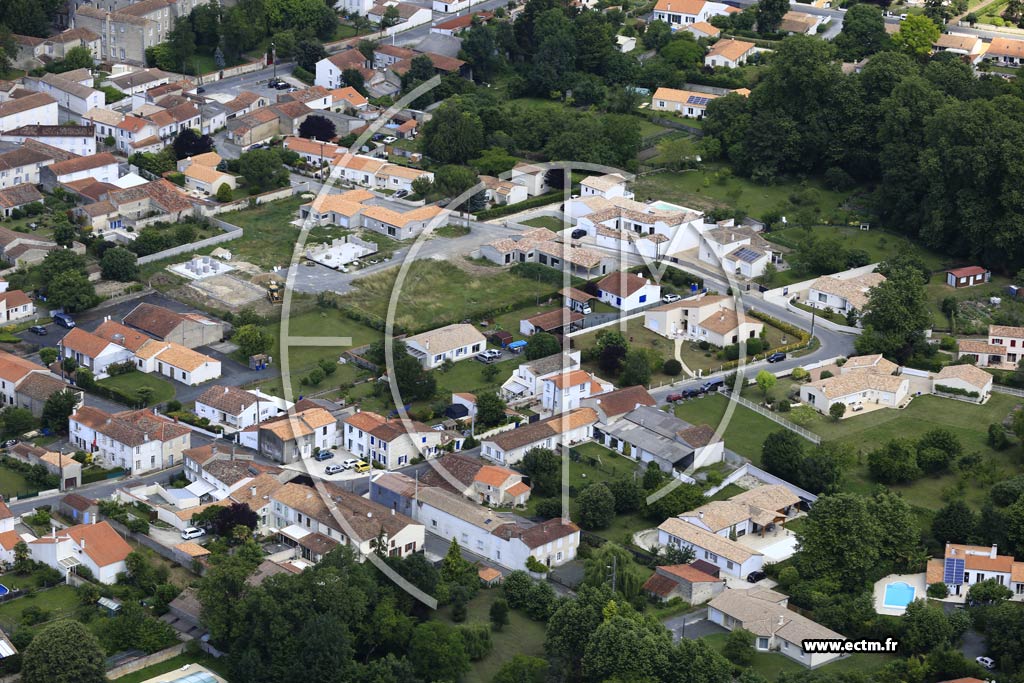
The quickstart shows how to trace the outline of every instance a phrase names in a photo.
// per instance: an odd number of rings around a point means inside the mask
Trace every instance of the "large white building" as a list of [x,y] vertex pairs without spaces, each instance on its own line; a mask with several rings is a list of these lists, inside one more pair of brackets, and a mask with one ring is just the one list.
[[45,93],[36,93],[0,102],[0,130],[7,131],[29,125],[57,125],[59,121],[59,109],[57,100]]
[[422,485],[401,473],[386,473],[372,478],[370,486],[370,499],[397,514],[408,515],[422,524],[427,532],[448,541],[455,540],[466,550],[508,569],[517,570],[525,569],[527,558],[534,557],[537,561],[550,567],[556,567],[575,559],[579,542],[580,530],[574,523],[555,519],[529,526],[514,515],[496,512],[475,504],[459,494],[437,487]]
[[135,475],[168,468],[181,464],[183,451],[189,447],[191,431],[188,427],[160,415],[148,409],[111,414],[92,406],[81,406],[69,417],[69,439],[76,448],[93,454],[94,459],[102,466],[108,468],[120,467]]
[[644,327],[660,335],[671,339],[680,338],[707,342],[720,348],[740,341],[759,337],[764,327],[762,323],[745,314],[740,318],[733,298],[720,295],[700,295],[652,308],[644,312]]
[[571,351],[567,353],[560,353],[520,364],[513,372],[512,376],[504,382],[501,388],[501,395],[506,401],[525,400],[538,397],[542,391],[541,380],[561,372],[569,372],[580,368],[580,351]]

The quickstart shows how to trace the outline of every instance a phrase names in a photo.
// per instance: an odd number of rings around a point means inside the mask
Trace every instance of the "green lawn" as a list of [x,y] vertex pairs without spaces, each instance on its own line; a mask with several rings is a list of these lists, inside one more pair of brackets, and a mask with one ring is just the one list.
[[709,498],[710,501],[720,501],[727,500],[741,493],[746,490],[734,484],[730,484],[721,489],[720,491]]
[[354,281],[355,290],[341,297],[342,302],[357,307],[364,313],[385,321],[393,291],[398,289],[400,293],[394,319],[395,325],[413,333],[432,329],[448,324],[492,314],[503,308],[520,306],[524,301],[545,300],[554,294],[559,287],[519,277],[507,271],[491,273],[485,277],[471,274],[448,262],[416,261],[409,268],[403,281],[398,284],[399,269],[395,268]]
[[[226,658],[217,659],[205,654],[191,654],[185,653],[169,659],[165,661],[125,675],[115,679],[119,683],[142,683],[158,676],[175,671],[188,664],[198,664],[226,678],[229,671]],[[183,676],[187,673],[182,671]]]
[[[769,681],[776,681],[781,674],[794,675],[807,671],[806,667],[784,655],[776,652],[755,652],[749,668],[761,674]],[[831,673],[856,672],[869,674],[881,668],[893,659],[892,655],[869,654],[859,653],[823,666],[817,670]],[[719,633],[703,637],[703,640],[720,652],[725,646],[727,634]]]
[[[672,172],[655,173],[638,179],[634,184],[634,191],[638,202],[651,199],[668,201],[696,209],[706,210],[718,207],[732,207],[758,218],[773,210],[786,210],[790,205],[790,195],[804,189],[798,182],[782,182],[768,186],[759,185],[731,174],[724,181],[714,177],[724,167],[710,164],[702,170],[676,173]],[[808,187],[813,189],[816,197],[816,204],[824,217],[838,213],[838,207],[851,195],[825,189],[818,181],[808,181]]]
[[0,624],[8,633],[20,625],[22,612],[29,606],[34,606],[49,613],[47,620],[72,615],[79,603],[74,588],[64,584],[58,586],[17,598],[0,605]]
[[297,217],[298,206],[308,201],[297,195],[292,197],[264,204],[257,207],[223,215],[224,220],[245,230],[243,238],[231,242],[229,246],[235,259],[250,262],[268,270],[275,266],[287,266],[291,259],[299,230],[289,223]]
[[446,238],[455,238],[464,236],[470,233],[470,228],[466,226],[451,225],[447,225],[435,229],[432,234],[439,237]]
[[[473,663],[471,671],[462,678],[465,683],[489,683],[503,664],[517,654],[544,658],[545,624],[531,620],[518,610],[510,610],[509,615],[510,623],[500,631],[491,631],[493,649],[484,659]],[[481,590],[468,605],[468,615],[465,623],[479,623],[490,624],[489,611],[494,601],[503,596],[502,590],[495,588]],[[432,618],[451,623],[451,607],[446,607],[433,613]]]
[[110,377],[97,381],[98,385],[119,389],[129,395],[134,397],[141,402],[138,390],[145,386],[153,390],[147,404],[151,406],[171,400],[175,397],[175,387],[173,383],[154,374],[136,371]]
[[727,409],[731,406],[734,410],[723,435],[726,447],[748,458],[756,465],[761,464],[761,447],[765,438],[782,427],[768,419],[734,402],[719,393],[678,403],[675,409],[675,414],[686,421],[696,424],[707,424],[717,429],[723,420]]
[[879,262],[909,251],[917,254],[934,272],[948,266],[948,259],[940,253],[928,249],[902,236],[875,230],[863,231],[856,227],[819,225],[812,228],[810,233],[802,228],[788,228],[769,232],[764,235],[768,240],[786,247],[794,248],[810,235],[820,238],[839,238],[845,248],[865,251],[872,262]]
[[521,222],[522,224],[530,227],[545,228],[557,232],[562,230],[568,227],[563,221],[557,218],[549,216],[541,216]]
[[451,369],[446,372],[437,371],[433,374],[437,382],[439,396],[447,400],[449,393],[454,392],[482,393],[486,391],[495,392],[512,374],[521,362],[526,359],[517,358],[493,364],[498,369],[498,373],[493,380],[488,381],[483,377],[483,372],[487,365],[472,359],[467,359],[455,363]]
[[[987,326],[994,322],[992,314],[997,311],[1005,311],[1009,308],[1019,308],[1024,305],[1008,296],[1006,286],[1012,283],[1009,277],[994,275],[989,283],[972,287],[952,288],[945,283],[944,273],[935,273],[926,287],[926,296],[932,315],[934,329],[945,331],[950,330],[950,321],[942,311],[942,303],[944,299],[952,297],[962,303],[969,301],[974,303],[969,306],[961,306],[961,312],[957,324],[957,334],[987,334]],[[1002,304],[998,307],[993,307],[988,300],[994,296],[1002,297]]]
[[33,486],[28,483],[22,474],[6,467],[0,466],[0,493],[7,499],[39,490],[38,487]]
[[[581,456],[579,461],[569,461],[568,486],[579,488],[588,483],[600,483],[620,478],[631,477],[638,471],[638,464],[633,460],[594,442],[589,442],[573,447]],[[527,504],[527,516],[532,515],[540,497],[531,497]]]

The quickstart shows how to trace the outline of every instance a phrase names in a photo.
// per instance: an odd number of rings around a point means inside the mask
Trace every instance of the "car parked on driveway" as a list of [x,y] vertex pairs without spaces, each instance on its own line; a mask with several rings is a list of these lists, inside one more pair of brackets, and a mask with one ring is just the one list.
[[681,300],[681,296],[677,294],[673,293],[667,293],[662,298],[662,302],[666,304],[673,303]]
[[476,359],[487,364],[498,360],[501,356],[501,351],[496,349],[488,349],[476,355]]
[[751,583],[756,583],[762,580],[767,576],[765,572],[760,570],[756,570],[749,573],[746,580]]
[[351,469],[357,465],[359,461],[357,459],[349,458],[341,462],[341,466],[345,469]]
[[197,527],[188,527],[182,530],[181,535],[182,539],[186,540],[190,540],[202,537],[206,534],[205,530]]
[[779,362],[785,360],[787,356],[785,352],[776,352],[771,354],[766,358],[767,362],[772,363]]
[[325,475],[333,475],[342,472],[345,468],[338,464],[330,464],[325,469]]
[[574,229],[571,233],[571,239],[581,239],[587,235],[587,229],[577,228],[579,229]]
[[42,336],[46,336],[48,333],[46,327],[41,325],[35,325],[30,328],[30,332],[37,335]]
[[321,450],[313,457],[317,461],[323,461],[331,459],[334,457],[334,453],[329,450]]

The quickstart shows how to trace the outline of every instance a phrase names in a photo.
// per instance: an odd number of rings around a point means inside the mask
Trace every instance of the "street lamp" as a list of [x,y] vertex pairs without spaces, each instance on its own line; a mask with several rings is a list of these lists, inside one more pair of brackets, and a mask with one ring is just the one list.
[[273,68],[273,78],[276,84],[276,54],[275,43],[272,41],[270,44],[270,50],[271,60]]

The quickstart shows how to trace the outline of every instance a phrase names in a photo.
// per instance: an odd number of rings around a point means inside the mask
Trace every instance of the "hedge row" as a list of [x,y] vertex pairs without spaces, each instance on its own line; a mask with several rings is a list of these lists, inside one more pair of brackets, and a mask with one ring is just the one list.
[[975,391],[971,391],[956,387],[945,385],[936,385],[935,389],[939,392],[954,395],[962,396],[972,398],[980,398],[980,394]]
[[778,319],[763,312],[756,309],[750,309],[746,314],[773,326],[789,335],[795,336],[799,338],[805,343],[810,339],[809,332],[790,323]]
[[546,194],[537,196],[527,200],[517,203],[494,208],[481,211],[476,214],[476,220],[482,221],[514,214],[524,210],[548,205],[561,200],[562,196],[562,192],[551,192]]

